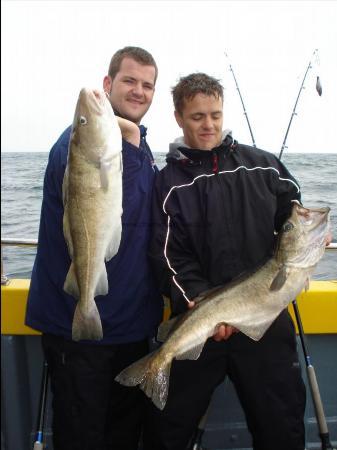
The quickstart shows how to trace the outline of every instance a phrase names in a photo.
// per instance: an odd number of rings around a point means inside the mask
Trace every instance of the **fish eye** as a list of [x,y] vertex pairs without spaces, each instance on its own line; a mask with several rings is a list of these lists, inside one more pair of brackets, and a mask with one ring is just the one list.
[[291,222],[287,222],[283,227],[283,231],[286,232],[288,232],[294,228],[294,226]]
[[85,116],[80,116],[79,121],[79,122],[81,125],[85,125],[87,124],[87,120]]

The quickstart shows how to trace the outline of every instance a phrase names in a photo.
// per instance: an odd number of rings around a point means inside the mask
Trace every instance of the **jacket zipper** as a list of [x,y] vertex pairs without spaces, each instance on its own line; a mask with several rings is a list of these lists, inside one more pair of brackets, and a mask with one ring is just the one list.
[[218,163],[218,156],[214,151],[213,156],[213,165],[212,169],[213,173],[216,173],[217,174],[219,170]]

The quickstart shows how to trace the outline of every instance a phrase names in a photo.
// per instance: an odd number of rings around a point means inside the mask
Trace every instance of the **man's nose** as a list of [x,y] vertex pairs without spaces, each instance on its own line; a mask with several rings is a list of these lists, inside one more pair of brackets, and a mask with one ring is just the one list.
[[139,97],[143,96],[143,87],[141,82],[140,82],[133,84],[132,92],[135,96]]
[[213,121],[212,117],[208,116],[205,116],[204,120],[203,121],[203,126],[204,128],[209,129],[213,128]]

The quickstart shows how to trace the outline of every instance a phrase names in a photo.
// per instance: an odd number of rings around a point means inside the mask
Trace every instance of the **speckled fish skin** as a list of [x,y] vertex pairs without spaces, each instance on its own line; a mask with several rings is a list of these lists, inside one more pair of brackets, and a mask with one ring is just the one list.
[[111,106],[104,93],[100,91],[83,88],[79,95],[74,118],[70,141],[67,165],[63,182],[63,198],[64,206],[63,229],[69,252],[72,261],[64,285],[64,290],[78,300],[74,315],[72,329],[72,338],[76,341],[84,339],[95,340],[102,339],[103,335],[101,320],[94,298],[98,295],[108,294],[108,282],[105,261],[109,261],[117,252],[120,244],[122,227],[121,223],[122,207],[122,141],[121,132]]
[[224,323],[232,325],[254,340],[259,340],[280,313],[304,288],[317,263],[324,253],[326,239],[329,231],[329,208],[309,209],[295,203],[290,217],[283,226],[279,236],[278,247],[273,258],[253,274],[243,279],[235,281],[224,287],[213,290],[192,309],[177,319],[162,324],[158,334],[167,339],[159,349],[125,369],[116,378],[121,384],[129,386],[141,385],[140,387],[159,409],[164,409],[168,393],[170,368],[173,359],[186,359],[197,360],[207,339],[214,334],[218,325]]

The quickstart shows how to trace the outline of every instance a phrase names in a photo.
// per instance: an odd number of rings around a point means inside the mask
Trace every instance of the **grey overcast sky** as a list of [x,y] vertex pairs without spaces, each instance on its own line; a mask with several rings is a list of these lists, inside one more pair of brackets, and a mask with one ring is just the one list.
[[[233,134],[240,142],[252,143],[240,101],[229,66],[230,61],[236,75],[258,147],[274,152],[279,152],[303,77],[310,60],[312,64],[290,131],[287,143],[289,152],[324,152],[337,153],[337,1],[329,1],[91,1],[24,1],[8,0],[1,2],[1,73],[2,151],[48,151],[65,127],[71,124],[79,91],[84,86],[100,89],[112,55],[118,49],[127,45],[141,46],[150,51],[158,62],[159,76],[153,105],[143,121],[148,128],[148,139],[153,151],[166,151],[170,142],[181,133],[174,119],[170,89],[180,76],[196,71],[203,71],[220,79],[225,86],[224,127],[233,129]],[[323,95],[319,97],[315,89],[316,75],[321,77]],[[317,47],[319,58],[311,58]]]

